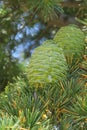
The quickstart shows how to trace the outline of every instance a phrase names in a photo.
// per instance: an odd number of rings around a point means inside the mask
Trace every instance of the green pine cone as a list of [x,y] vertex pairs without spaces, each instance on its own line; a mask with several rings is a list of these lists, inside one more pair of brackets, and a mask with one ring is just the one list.
[[63,48],[65,55],[67,59],[77,59],[81,57],[84,52],[85,42],[85,38],[84,34],[79,28],[74,25],[67,25],[69,26],[62,27],[57,33],[54,38],[54,40],[57,44],[58,45]]
[[43,45],[42,45],[35,49],[34,54],[33,52],[32,56],[30,60],[30,63],[28,67],[28,76],[29,82],[31,86],[39,87],[43,86],[42,87],[47,84],[53,84],[58,82],[56,81],[59,81],[66,77],[67,69],[67,65],[66,60],[63,54],[63,50],[55,44],[54,43],[52,40],[48,40],[44,42]]
[[87,60],[86,60],[84,61],[83,61],[81,66],[82,66],[83,69],[87,71]]

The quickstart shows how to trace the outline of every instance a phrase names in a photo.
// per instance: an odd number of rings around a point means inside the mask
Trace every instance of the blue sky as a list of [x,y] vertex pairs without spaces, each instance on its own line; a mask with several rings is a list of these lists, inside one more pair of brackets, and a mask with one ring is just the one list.
[[[21,25],[20,22],[17,26],[18,31],[16,35],[15,34],[15,39],[17,42],[21,42],[21,45],[20,43],[18,46],[17,45],[13,51],[12,49],[12,54],[14,58],[16,58],[20,60],[20,62],[24,61],[24,50],[28,48],[29,46],[34,44],[34,40],[32,40],[28,37],[33,37],[38,34],[40,30],[44,29],[44,26],[40,23],[33,24],[35,25],[33,27],[25,26],[23,28],[23,22]],[[42,44],[43,41],[47,39],[43,37],[39,42],[38,44],[40,44],[38,45]],[[35,50],[30,50],[30,54],[31,53]],[[22,42],[21,41],[23,40],[21,39],[26,39]],[[24,35],[25,33],[25,37]]]

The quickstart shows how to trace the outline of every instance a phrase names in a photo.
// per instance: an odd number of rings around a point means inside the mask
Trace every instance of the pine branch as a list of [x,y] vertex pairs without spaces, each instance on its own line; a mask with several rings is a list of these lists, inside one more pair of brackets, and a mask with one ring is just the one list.
[[87,7],[87,5],[82,4],[85,2],[79,1],[74,1],[72,2],[61,2],[61,6],[64,7],[73,8],[71,7],[78,8],[83,7]]

